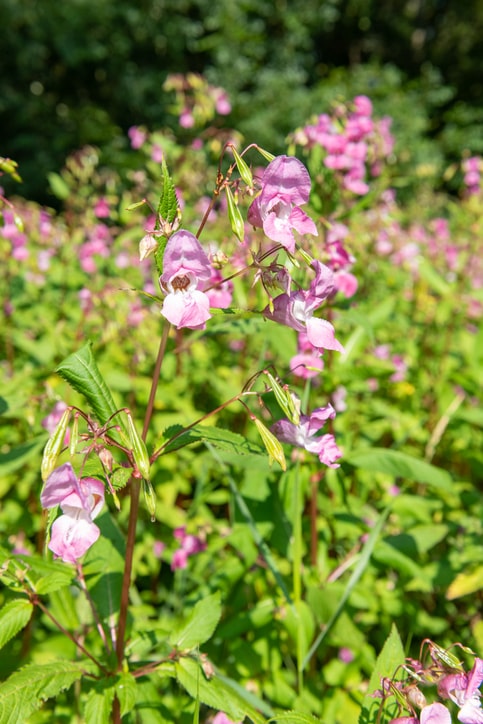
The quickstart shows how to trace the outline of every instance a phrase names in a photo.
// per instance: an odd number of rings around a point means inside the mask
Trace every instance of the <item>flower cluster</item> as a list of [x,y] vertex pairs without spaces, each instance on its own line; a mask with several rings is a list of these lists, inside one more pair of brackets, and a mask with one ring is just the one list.
[[201,537],[186,533],[186,528],[183,526],[174,530],[174,538],[179,542],[179,548],[174,551],[171,563],[171,568],[173,571],[179,569],[186,569],[188,557],[204,551],[206,548],[206,544]]
[[[453,703],[458,707],[457,720],[463,724],[483,724],[483,713],[480,688],[483,678],[483,659],[475,657],[471,671],[466,671],[460,661],[448,650],[444,650],[429,640],[428,644],[430,661],[428,665],[419,660],[407,659],[405,669],[411,677],[408,683],[382,681],[382,691],[375,692],[375,696],[385,698],[388,693],[398,692],[398,701],[406,700],[406,708],[410,711],[410,715],[400,716],[392,719],[390,724],[451,724],[452,720],[450,710],[447,705],[438,701],[428,704],[419,686],[430,686],[436,683],[438,696],[444,701]],[[415,710],[420,709],[419,716]]]
[[331,170],[340,181],[341,188],[359,196],[367,194],[370,188],[366,180],[368,172],[372,178],[380,175],[383,163],[393,150],[394,140],[390,132],[391,119],[387,117],[375,121],[372,116],[372,103],[367,96],[357,96],[349,106],[338,106],[332,116],[325,114],[319,115],[315,124],[311,124],[296,132],[294,139],[295,143],[309,149],[319,145],[325,150],[324,162],[326,168]]
[[466,158],[462,163],[462,167],[464,174],[464,183],[467,190],[468,194],[472,195],[479,192],[480,186],[482,162],[481,158],[477,156]]

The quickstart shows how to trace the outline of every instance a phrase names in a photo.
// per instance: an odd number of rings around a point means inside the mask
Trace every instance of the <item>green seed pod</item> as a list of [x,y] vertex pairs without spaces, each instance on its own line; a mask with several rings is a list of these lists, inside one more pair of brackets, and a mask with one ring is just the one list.
[[273,460],[276,460],[284,471],[286,470],[286,462],[284,452],[281,444],[278,440],[259,419],[253,417],[253,420],[261,437],[269,456],[269,463],[271,464]]
[[71,408],[67,408],[64,412],[54,431],[50,437],[44,449],[41,465],[41,472],[42,480],[45,482],[55,468],[58,457],[64,445],[64,441],[71,414]]
[[253,188],[253,177],[250,169],[244,160],[240,155],[234,146],[230,146],[239,172],[242,179],[248,187]]
[[244,238],[244,222],[239,208],[236,203],[231,190],[229,186],[226,186],[225,189],[227,198],[228,214],[232,230],[239,240],[243,242]]
[[149,513],[151,517],[151,521],[154,522],[156,518],[155,519],[156,509],[156,495],[151,483],[148,479],[143,479],[143,491],[145,503]]
[[150,462],[149,457],[145,443],[138,434],[134,425],[130,412],[127,411],[126,414],[128,422],[128,429],[130,442],[131,444],[134,461],[141,476],[146,479],[149,479],[150,475]]
[[282,387],[272,374],[267,371],[265,371],[277,401],[282,410],[293,424],[298,425],[300,421],[300,416],[296,408],[288,387]]

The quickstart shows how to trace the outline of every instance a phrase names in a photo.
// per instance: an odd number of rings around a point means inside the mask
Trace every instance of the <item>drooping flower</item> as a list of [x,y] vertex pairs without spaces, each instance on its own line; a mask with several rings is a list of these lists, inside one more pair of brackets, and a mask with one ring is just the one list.
[[94,478],[87,478],[79,479],[75,473],[70,463],[65,463],[53,471],[47,480],[41,494],[41,503],[44,508],[52,508],[59,505],[64,513],[54,521],[51,531],[51,539],[48,546],[56,557],[61,557],[64,562],[75,563],[99,537],[100,531],[93,521],[103,507],[104,501],[104,486],[102,482]]
[[310,415],[300,415],[300,424],[296,425],[288,420],[281,420],[272,425],[271,432],[277,437],[279,441],[291,444],[318,455],[320,462],[332,468],[340,467],[336,462],[342,455],[332,434],[316,435],[328,419],[334,418],[336,413],[330,404],[325,407],[314,409]]
[[281,244],[292,254],[295,250],[296,240],[293,233],[293,229],[302,234],[318,235],[314,221],[299,208],[307,202],[310,194],[311,182],[309,174],[304,165],[296,158],[283,155],[275,158],[265,169],[262,179],[262,189],[249,208],[247,217],[250,224],[263,229],[268,238]]
[[451,700],[457,704],[460,709],[458,713],[458,720],[464,724],[483,724],[483,711],[481,707],[481,694],[479,688],[483,680],[483,659],[475,658],[474,664],[472,669],[469,673],[449,674],[442,679],[438,685],[438,691],[440,695]]
[[315,311],[335,290],[332,271],[319,261],[313,260],[312,265],[316,272],[316,276],[307,291],[302,290],[277,296],[273,301],[273,310],[267,306],[263,313],[267,318],[293,328],[300,332],[305,331],[309,342],[315,348],[333,350],[343,352],[344,348],[335,337],[335,331],[331,323],[323,319],[314,316]]
[[161,313],[167,320],[178,328],[203,329],[207,320],[211,317],[209,309],[210,305],[208,296],[202,291],[211,278],[212,268],[206,254],[197,238],[191,232],[180,230],[171,236],[166,246],[163,261],[163,273],[160,279],[161,288],[167,295],[164,301]]

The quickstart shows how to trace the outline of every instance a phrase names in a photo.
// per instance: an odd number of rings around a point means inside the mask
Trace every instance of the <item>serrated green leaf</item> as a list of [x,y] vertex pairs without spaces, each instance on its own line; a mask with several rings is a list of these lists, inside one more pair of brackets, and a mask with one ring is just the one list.
[[404,663],[405,655],[401,640],[395,624],[393,624],[389,635],[378,657],[372,674],[367,692],[364,698],[358,724],[376,724],[380,701],[373,697],[374,692],[381,688],[381,678],[386,677],[393,679],[399,666]]
[[399,451],[382,448],[372,448],[365,450],[357,451],[344,457],[344,461],[350,465],[368,470],[383,472],[393,476],[428,484],[450,491],[452,487],[451,477],[448,472],[419,459]]
[[112,709],[115,693],[115,689],[111,680],[97,682],[92,690],[87,694],[84,715],[85,721],[91,724],[109,724],[112,720]]
[[165,437],[172,438],[172,440],[165,444],[164,452],[167,453],[181,448],[187,445],[205,441],[210,443],[217,448],[238,455],[248,455],[252,454],[265,456],[265,452],[264,448],[249,441],[241,435],[232,431],[215,427],[198,425],[185,431],[181,426],[174,426],[165,431]]
[[[56,372],[64,379],[78,392],[84,396],[100,423],[103,424],[118,411],[108,386],[98,368],[92,352],[92,346],[89,342],[77,352],[73,353],[58,366]],[[118,421],[127,435],[127,429],[121,416]]]
[[42,665],[38,664],[30,664],[17,671],[0,685],[0,723],[5,724],[16,724],[27,721],[28,717],[41,706],[43,701],[56,696],[69,687],[91,669],[91,665],[84,662],[71,662],[63,660]]
[[215,593],[197,602],[194,608],[184,623],[174,629],[169,639],[170,644],[181,650],[188,650],[200,645],[209,639],[214,632],[221,616],[221,605],[219,593]]
[[0,649],[12,638],[27,625],[31,617],[33,609],[33,605],[25,598],[11,600],[0,609]]
[[136,680],[130,673],[124,673],[118,677],[115,687],[116,694],[120,704],[121,716],[123,716],[134,709],[136,702],[136,695],[137,691]]

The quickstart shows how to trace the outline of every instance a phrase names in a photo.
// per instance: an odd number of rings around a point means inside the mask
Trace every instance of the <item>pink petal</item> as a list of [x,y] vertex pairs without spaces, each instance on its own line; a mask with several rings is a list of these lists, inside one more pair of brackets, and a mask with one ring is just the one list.
[[336,340],[334,327],[327,321],[313,316],[312,318],[308,319],[306,324],[307,328],[307,336],[310,343],[315,347],[337,351],[341,352],[345,351],[342,345]]
[[209,309],[209,300],[206,294],[197,290],[193,290],[187,293],[179,292],[168,294],[164,301],[161,312],[168,321],[178,328],[186,327],[192,329],[199,329],[204,328],[206,322],[211,316]]
[[451,724],[451,716],[449,710],[443,705],[437,702],[423,708],[421,711],[420,720],[421,724]]
[[87,519],[87,514],[80,510],[77,517],[69,515],[63,515],[55,520],[51,530],[51,539],[48,547],[57,557],[61,557],[64,562],[75,563],[99,537],[100,531],[98,527]]

